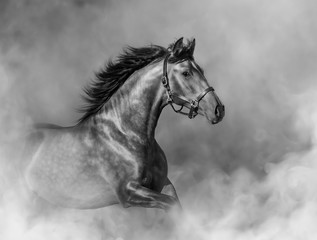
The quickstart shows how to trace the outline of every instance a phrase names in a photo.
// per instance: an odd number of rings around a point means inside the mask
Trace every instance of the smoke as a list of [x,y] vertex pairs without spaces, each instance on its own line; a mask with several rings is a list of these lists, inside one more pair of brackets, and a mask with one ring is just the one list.
[[[317,54],[317,18],[314,10],[317,4],[313,0],[293,1],[279,0],[272,2],[259,0],[195,1],[88,1],[75,0],[69,1],[56,0],[52,1],[25,0],[23,1],[0,1],[0,200],[0,240],[38,239],[227,239],[316,239],[317,235],[314,224],[317,220],[317,173],[317,105],[316,70]],[[226,118],[219,124],[211,127],[202,117],[192,120],[177,115],[168,108],[164,110],[157,131],[157,138],[169,160],[169,176],[178,191],[184,210],[182,215],[151,209],[123,209],[119,206],[112,206],[104,209],[83,211],[57,208],[32,198],[17,181],[16,165],[24,160],[17,153],[21,145],[19,140],[32,122],[49,122],[65,126],[73,124],[80,115],[74,110],[82,104],[80,96],[82,88],[108,59],[116,57],[125,45],[142,46],[152,43],[166,46],[180,36],[197,38],[195,57],[197,61],[205,70],[207,77],[226,107]]]

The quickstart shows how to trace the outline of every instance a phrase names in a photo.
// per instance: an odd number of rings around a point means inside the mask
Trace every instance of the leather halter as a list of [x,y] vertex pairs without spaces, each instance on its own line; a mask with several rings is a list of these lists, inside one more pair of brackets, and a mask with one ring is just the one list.
[[[208,93],[210,92],[214,92],[214,88],[213,87],[209,87],[207,88],[203,91],[194,99],[189,99],[176,93],[171,90],[169,84],[169,80],[167,72],[167,64],[168,60],[171,55],[172,54],[168,54],[165,58],[163,64],[163,70],[162,83],[166,90],[167,90],[168,100],[167,98],[168,103],[176,113],[181,113],[179,114],[187,115],[191,119],[197,116],[198,115],[198,111],[199,103],[204,96]],[[188,107],[190,109],[188,113],[187,113],[183,111],[182,110],[184,106]],[[177,110],[174,106],[173,103],[177,105],[181,106],[181,108]],[[221,101],[217,98],[216,98],[217,102]]]

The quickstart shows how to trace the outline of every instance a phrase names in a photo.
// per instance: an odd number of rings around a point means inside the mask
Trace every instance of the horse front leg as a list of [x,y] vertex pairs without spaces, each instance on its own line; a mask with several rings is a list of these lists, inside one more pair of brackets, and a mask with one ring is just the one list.
[[175,187],[173,185],[169,179],[167,178],[166,182],[161,192],[163,194],[165,194],[172,197],[176,200],[177,205],[181,210],[182,208],[182,207],[177,194],[176,191]]
[[143,186],[137,182],[133,181],[129,182],[128,182],[122,191],[120,191],[119,195],[119,199],[123,206],[124,207],[129,207],[133,206],[151,208],[160,208],[165,210],[165,211],[169,210],[172,206],[177,205],[178,200],[175,197],[160,193],[152,190]]

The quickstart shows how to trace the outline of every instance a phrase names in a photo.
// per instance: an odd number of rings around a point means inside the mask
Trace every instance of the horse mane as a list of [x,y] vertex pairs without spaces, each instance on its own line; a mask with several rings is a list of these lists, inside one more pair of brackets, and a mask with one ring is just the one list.
[[[146,47],[136,48],[129,46],[123,50],[123,53],[118,56],[114,61],[109,60],[99,72],[95,73],[95,77],[89,85],[83,89],[85,94],[83,97],[86,105],[78,111],[84,113],[78,122],[79,124],[83,122],[93,115],[97,113],[111,97],[125,82],[134,72],[144,67],[152,62],[160,60],[170,52],[176,42],[173,42],[167,49],[157,45],[151,45]],[[176,62],[185,60],[187,58],[191,58],[192,53],[190,51],[191,41],[188,41],[188,44],[183,46],[183,48],[177,54],[172,56],[169,60],[169,62]]]

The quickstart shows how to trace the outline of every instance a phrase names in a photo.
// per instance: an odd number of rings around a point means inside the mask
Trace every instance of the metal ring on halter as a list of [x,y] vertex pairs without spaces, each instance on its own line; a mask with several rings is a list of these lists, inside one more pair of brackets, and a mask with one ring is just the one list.
[[192,100],[191,103],[191,107],[196,108],[198,107],[198,101],[195,99],[196,100]]

